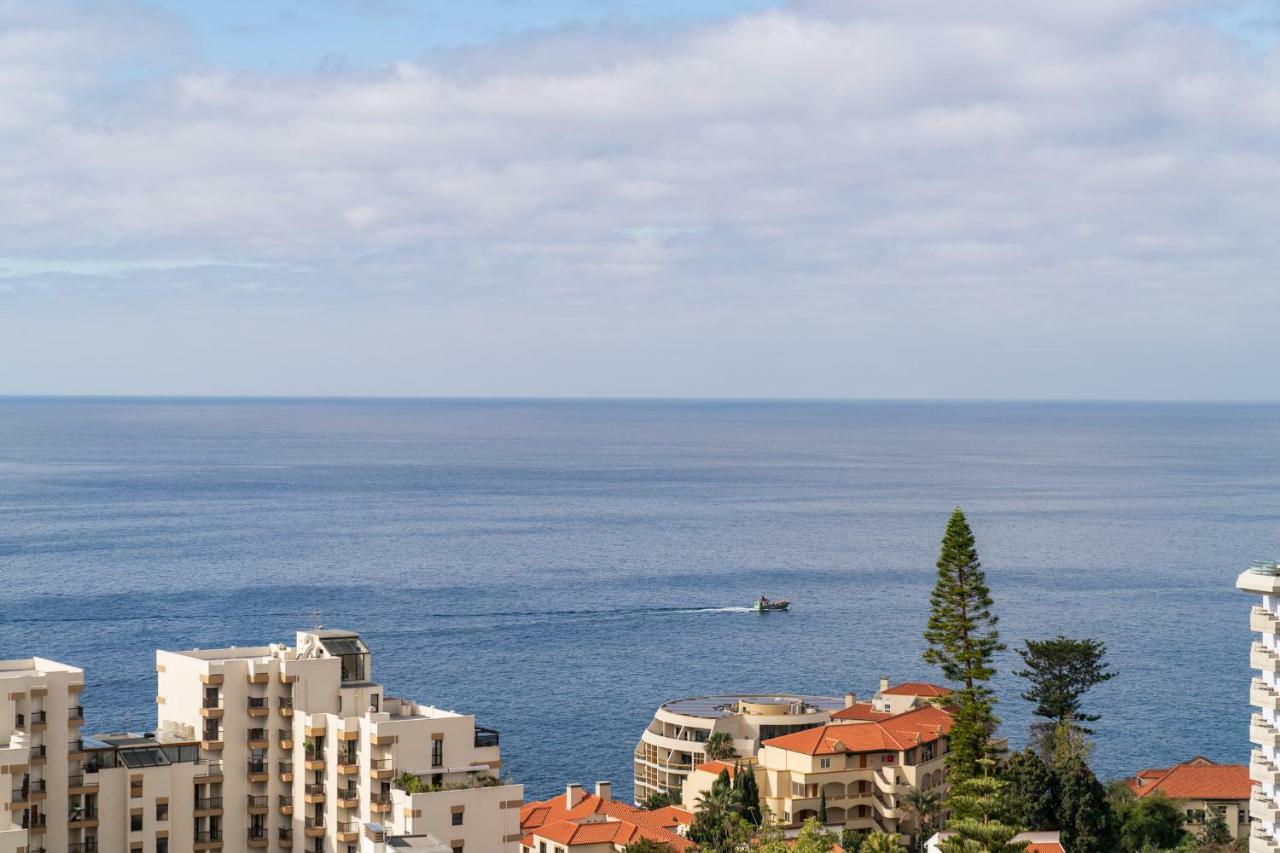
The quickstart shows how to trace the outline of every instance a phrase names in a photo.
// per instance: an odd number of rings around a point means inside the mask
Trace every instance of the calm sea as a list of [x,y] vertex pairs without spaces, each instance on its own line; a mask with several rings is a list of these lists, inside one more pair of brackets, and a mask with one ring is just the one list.
[[[373,648],[375,675],[395,693],[474,713],[500,731],[509,772],[538,796],[572,781],[612,780],[628,795],[633,745],[657,704],[672,697],[734,690],[869,694],[883,673],[898,679],[934,677],[919,655],[938,542],[951,507],[962,505],[971,518],[1008,642],[1064,634],[1104,639],[1120,675],[1090,699],[1101,715],[1095,764],[1106,777],[1203,754],[1219,760],[1247,761],[1248,597],[1233,590],[1234,575],[1251,560],[1280,553],[1280,406],[925,403],[540,402],[0,399],[0,657],[43,655],[87,668],[88,732],[154,725],[154,650],[284,641],[315,622],[358,630]],[[1021,742],[1029,717],[1007,657],[998,684],[1006,734]],[[761,616],[738,610],[760,594],[794,599],[794,612]]]

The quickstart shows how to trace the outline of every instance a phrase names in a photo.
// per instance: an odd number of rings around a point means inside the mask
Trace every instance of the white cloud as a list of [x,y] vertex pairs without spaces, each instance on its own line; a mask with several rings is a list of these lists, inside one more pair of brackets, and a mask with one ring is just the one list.
[[[509,333],[532,321],[558,330],[527,363],[562,366],[604,327],[706,358],[698,384],[670,387],[672,393],[738,392],[785,393],[811,364],[786,354],[816,348],[826,359],[878,365],[870,384],[828,365],[802,393],[890,394],[917,371],[962,352],[983,375],[952,394],[1035,394],[1034,375],[1000,381],[1009,348],[1023,346],[1053,374],[1082,347],[1106,356],[1133,397],[1165,379],[1148,355],[1192,345],[1229,361],[1235,334],[1261,331],[1280,310],[1280,250],[1272,232],[1280,214],[1280,59],[1247,52],[1172,0],[1078,0],[1074,2],[880,0],[860,4],[812,2],[656,38],[652,32],[563,33],[372,71],[275,76],[200,68],[173,23],[117,6],[111,15],[53,3],[0,5],[0,268],[0,327],[110,312],[258,304],[285,311],[363,311],[372,341],[379,324],[427,310],[438,346],[482,315]],[[728,376],[733,361],[699,355],[698,335],[719,349],[760,347],[740,330],[775,338],[779,369]],[[473,362],[478,394],[496,387],[516,353],[502,351],[501,339]],[[634,349],[600,357],[598,370],[638,377],[654,356]],[[118,365],[92,381],[130,391],[142,368]],[[1274,396],[1260,372],[1230,385],[1233,395]],[[139,76],[120,72],[157,54],[182,68]],[[208,345],[187,376],[213,375],[217,349]],[[580,378],[527,393],[602,389]],[[245,391],[288,390],[284,372]],[[897,367],[882,356],[893,345],[912,349]],[[615,393],[654,393],[652,383],[635,381]],[[1221,385],[1204,380],[1191,393],[1218,397]],[[1125,371],[1125,341],[1145,354]],[[424,382],[401,390],[465,392]],[[1039,392],[1090,395],[1081,384]]]

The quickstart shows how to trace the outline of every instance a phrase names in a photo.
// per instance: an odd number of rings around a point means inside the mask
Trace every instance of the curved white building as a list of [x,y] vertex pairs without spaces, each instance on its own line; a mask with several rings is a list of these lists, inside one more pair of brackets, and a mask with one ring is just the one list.
[[1255,563],[1237,578],[1237,588],[1261,596],[1261,603],[1253,606],[1250,617],[1250,628],[1261,636],[1251,646],[1251,667],[1259,672],[1251,682],[1250,701],[1256,708],[1250,722],[1250,739],[1256,746],[1251,756],[1250,775],[1257,788],[1249,806],[1254,826],[1249,841],[1250,853],[1272,853],[1280,848],[1280,720],[1280,563],[1267,561]]
[[712,733],[725,732],[730,736],[737,754],[745,758],[754,758],[763,740],[827,724],[834,713],[847,705],[843,697],[814,696],[793,694],[730,694],[673,700],[659,707],[636,748],[634,758],[634,799],[638,804],[657,792],[679,792],[691,769],[706,760],[704,745]]

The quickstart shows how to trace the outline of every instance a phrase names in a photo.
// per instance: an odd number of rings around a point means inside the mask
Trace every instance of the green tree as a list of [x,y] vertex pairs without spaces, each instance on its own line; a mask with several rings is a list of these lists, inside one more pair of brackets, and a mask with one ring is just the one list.
[[670,845],[663,842],[658,842],[643,838],[625,846],[622,853],[674,853],[673,849]]
[[689,831],[689,839],[713,851],[733,851],[754,828],[741,817],[741,803],[734,790],[729,773],[726,769],[721,771],[710,790],[697,798],[694,820]]
[[998,721],[993,714],[994,694],[987,685],[994,674],[994,655],[1004,647],[999,638],[992,600],[978,556],[973,535],[962,511],[957,507],[950,517],[942,542],[935,587],[931,595],[931,610],[924,636],[928,645],[923,655],[925,662],[939,666],[947,679],[962,686],[949,698],[955,708],[947,761],[953,783],[975,776],[979,773],[978,761],[986,756],[988,741]]
[[421,793],[424,787],[421,777],[408,772],[402,772],[394,781],[394,785],[408,794],[414,794]]
[[1185,836],[1182,812],[1174,802],[1155,792],[1140,799],[1135,798],[1113,797],[1113,806],[1119,822],[1120,849],[1129,853],[1144,853],[1148,850],[1171,850],[1177,848]]
[[1007,817],[1011,822],[1036,830],[1058,830],[1058,814],[1059,796],[1057,775],[1034,750],[1028,748],[1009,757],[1001,772],[1002,779],[1006,782],[1004,810]]
[[915,851],[923,851],[927,839],[932,836],[938,823],[937,819],[943,805],[941,796],[937,792],[914,789],[901,797],[900,803],[903,810],[913,816],[916,828],[910,848]]
[[752,765],[746,765],[739,771],[742,778],[740,798],[743,818],[754,826],[759,827],[763,822],[763,815],[758,784]]
[[826,794],[824,790],[820,795],[817,819],[820,824],[824,826],[828,823],[828,815]]
[[681,806],[682,802],[682,797],[681,792],[677,789],[661,791],[651,794],[642,801],[642,807],[647,810],[655,810],[670,806]]
[[809,818],[804,823],[791,849],[793,853],[831,853],[832,848],[839,842],[835,833],[829,831],[815,818]]
[[864,841],[871,834],[865,831],[846,828],[841,831],[840,838],[840,845],[849,853],[860,853],[861,847]]
[[726,732],[713,732],[703,746],[706,759],[722,761],[733,758],[737,756],[736,749],[733,744],[731,735]]
[[1014,842],[1013,837],[1022,831],[1022,827],[1000,821],[1005,783],[990,775],[991,759],[984,759],[979,763],[984,775],[961,780],[953,784],[948,803],[952,813],[948,828],[953,833],[940,844],[941,853],[1019,853],[1027,848],[1027,841]]
[[1214,808],[1209,808],[1207,812],[1202,847],[1209,849],[1218,846],[1225,848],[1229,846],[1233,840],[1228,826],[1222,811]]
[[1119,846],[1119,831],[1116,818],[1105,789],[1083,758],[1075,758],[1059,765],[1055,772],[1059,797],[1057,823],[1064,848],[1075,853],[1113,853]]
[[1033,724],[1033,736],[1041,737],[1048,732],[1070,732],[1075,729],[1086,734],[1093,732],[1082,724],[1100,720],[1098,715],[1085,713],[1081,707],[1081,699],[1089,689],[1114,677],[1116,672],[1108,670],[1105,661],[1105,643],[1090,639],[1075,640],[1060,635],[1050,640],[1025,640],[1025,648],[1017,650],[1026,667],[1015,674],[1030,681],[1022,698],[1035,704],[1033,714],[1049,722],[1042,724]]
[[855,850],[851,850],[850,853],[903,853],[903,848],[896,833],[871,832],[862,842],[861,846]]

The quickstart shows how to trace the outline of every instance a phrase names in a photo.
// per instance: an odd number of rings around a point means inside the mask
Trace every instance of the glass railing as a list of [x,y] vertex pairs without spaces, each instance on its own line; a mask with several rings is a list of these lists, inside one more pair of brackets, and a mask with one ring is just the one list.
[[1280,564],[1275,561],[1253,561],[1249,567],[1249,571],[1253,573],[1273,576],[1280,575]]

